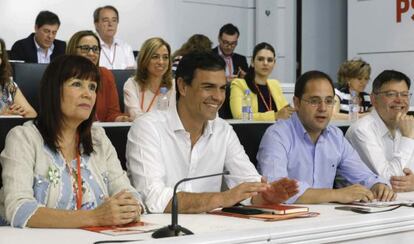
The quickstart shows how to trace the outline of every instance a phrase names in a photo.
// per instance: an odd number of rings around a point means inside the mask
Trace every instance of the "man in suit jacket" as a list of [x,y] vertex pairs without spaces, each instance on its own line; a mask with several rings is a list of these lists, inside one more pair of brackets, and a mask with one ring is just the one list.
[[55,39],[58,30],[60,26],[60,21],[57,15],[49,11],[41,11],[36,18],[35,25],[35,32],[29,35],[27,38],[19,40],[13,44],[10,55],[12,60],[22,60],[28,63],[48,63],[56,57],[65,53],[66,43],[63,41]]
[[238,43],[239,31],[237,27],[230,23],[229,23],[221,27],[218,38],[219,46],[215,47],[212,51],[218,54],[223,58],[226,63],[226,75],[228,82],[234,78],[244,78],[246,72],[248,68],[247,60],[245,56],[235,53],[234,51]]
[[245,56],[235,53],[234,51],[238,43],[239,31],[237,27],[230,23],[229,23],[221,27],[218,38],[219,46],[215,47],[212,51],[220,55],[226,63],[226,68],[225,68],[227,83],[226,94],[226,98],[224,103],[219,111],[219,116],[224,119],[233,119],[231,112],[229,102],[230,93],[229,84],[232,79],[237,78],[244,78],[245,75],[248,68],[247,60]]

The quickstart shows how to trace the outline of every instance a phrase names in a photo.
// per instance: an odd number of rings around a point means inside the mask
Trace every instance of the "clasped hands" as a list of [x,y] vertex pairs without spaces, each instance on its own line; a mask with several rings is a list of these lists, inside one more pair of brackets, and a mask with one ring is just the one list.
[[27,110],[22,106],[18,104],[13,103],[12,105],[6,106],[6,108],[2,110],[0,114],[5,115],[16,115],[25,116],[27,114]]
[[119,225],[127,224],[133,222],[140,220],[140,216],[143,210],[139,202],[131,192],[124,190],[119,192],[113,196],[106,198],[104,202],[99,206],[96,209],[92,210],[96,221],[96,226]]

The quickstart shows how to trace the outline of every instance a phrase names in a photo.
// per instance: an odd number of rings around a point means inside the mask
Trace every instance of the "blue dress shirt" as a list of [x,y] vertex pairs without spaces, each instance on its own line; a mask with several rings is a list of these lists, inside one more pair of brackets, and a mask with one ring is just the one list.
[[288,177],[297,180],[299,185],[299,192],[286,202],[293,203],[309,188],[332,188],[334,183],[336,172],[350,182],[354,184],[360,184],[370,189],[375,183],[383,183],[387,184],[387,182],[372,172],[368,168],[361,160],[357,153],[345,138],[341,130],[335,126],[329,125],[323,131],[315,144],[311,139],[295,112],[288,120],[280,120],[268,128],[262,139],[257,156],[259,171],[264,176],[270,181],[274,181],[283,177]]

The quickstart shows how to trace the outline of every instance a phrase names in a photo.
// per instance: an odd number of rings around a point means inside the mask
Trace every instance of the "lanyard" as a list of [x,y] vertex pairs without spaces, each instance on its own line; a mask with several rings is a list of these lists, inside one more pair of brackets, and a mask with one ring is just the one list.
[[77,209],[81,209],[82,201],[82,195],[83,197],[82,188],[82,183],[81,172],[80,163],[81,165],[80,155],[78,151],[77,156],[77,186],[76,197]]
[[[261,99],[265,106],[268,112],[269,111],[273,110],[272,107],[272,99],[270,90],[267,86],[269,95],[269,106],[267,103],[265,99],[264,98],[264,97],[257,84],[254,81],[254,83],[259,94],[261,98]],[[267,81],[266,84],[267,85]]]
[[102,51],[105,57],[111,66],[112,70],[113,69],[114,61],[115,61],[116,51],[116,44],[113,45],[115,45],[114,48],[114,52],[112,60],[112,62],[109,57],[106,53],[105,50],[102,49]]
[[[154,95],[150,103],[145,112],[148,112],[152,106],[154,102],[156,97],[157,97],[159,93],[159,88],[158,90]],[[144,102],[145,90],[144,90],[140,93],[142,93],[141,100],[141,111],[144,111],[144,106],[143,108],[144,104],[143,104]],[[161,87],[161,84],[160,85]]]

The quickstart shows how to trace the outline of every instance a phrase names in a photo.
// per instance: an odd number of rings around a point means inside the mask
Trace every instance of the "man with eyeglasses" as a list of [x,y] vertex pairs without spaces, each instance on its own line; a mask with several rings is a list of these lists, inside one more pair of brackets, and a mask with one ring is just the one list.
[[136,64],[131,46],[127,43],[115,37],[119,21],[119,14],[117,9],[114,6],[108,5],[106,6],[97,8],[93,14],[95,28],[100,39],[101,46],[100,65],[109,69],[134,69]]
[[[358,154],[344,137],[340,129],[328,124],[331,118],[335,101],[334,87],[331,78],[325,73],[318,71],[309,71],[300,76],[295,84],[294,99],[294,104],[297,111],[288,120],[279,120],[266,131],[262,139],[257,157],[260,172],[271,181],[286,177],[297,180],[299,185],[299,192],[286,202],[291,203],[313,203],[334,202],[347,203],[355,201],[367,202],[376,199],[383,201],[395,200],[396,195],[387,184],[386,180],[376,175],[363,163]],[[333,189],[334,180],[337,173],[353,185],[338,189]]]
[[29,35],[27,38],[16,41],[11,48],[10,59],[15,60],[21,60],[27,63],[50,63],[55,58],[65,53],[66,43],[63,41],[55,39],[60,25],[60,21],[58,17],[55,13],[48,11],[41,11],[37,16],[35,22],[35,32]]
[[229,23],[221,27],[218,38],[219,45],[213,49],[213,53],[214,52],[222,57],[226,63],[226,68],[225,70],[228,83],[234,78],[244,78],[248,67],[247,60],[245,56],[235,53],[234,51],[237,46],[240,33],[237,27],[230,23]]
[[369,114],[359,120],[348,129],[346,137],[358,152],[363,161],[376,173],[390,181],[394,191],[399,192],[414,191],[414,176],[412,170],[414,166],[414,117],[406,114],[409,108],[411,95],[410,91],[410,79],[404,74],[398,71],[392,70],[385,70],[374,79],[372,90],[371,101],[375,109]]

